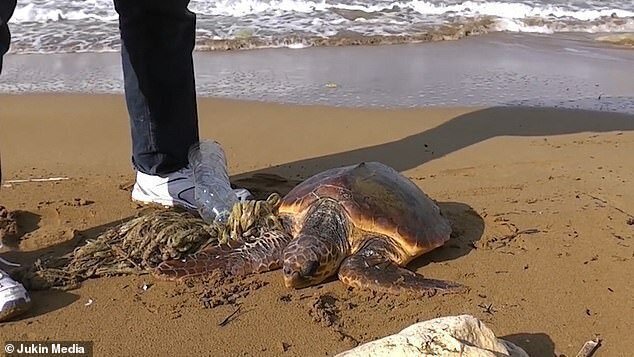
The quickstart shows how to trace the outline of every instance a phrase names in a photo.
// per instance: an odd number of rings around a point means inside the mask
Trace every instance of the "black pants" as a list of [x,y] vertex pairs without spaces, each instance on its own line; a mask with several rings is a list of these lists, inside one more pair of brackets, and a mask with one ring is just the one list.
[[[0,72],[1,74],[3,59],[3,55],[8,51],[10,42],[10,34],[9,29],[7,24],[16,6],[16,0],[1,0],[0,3]],[[1,165],[0,163],[0,182],[1,180]]]
[[10,38],[10,34],[9,29],[7,24],[16,6],[16,0],[2,0],[0,3],[0,73],[2,68],[2,61],[3,55],[7,52],[9,48]]
[[[141,172],[160,175],[169,173],[180,169],[187,165],[187,154],[189,147],[199,140],[195,86],[192,53],[195,42],[195,15],[186,8],[190,0],[114,0],[115,8],[119,15],[119,24],[122,42],[122,63],[124,75],[126,101],[130,118],[132,141],[132,160],[135,167]],[[7,23],[16,5],[16,0],[0,0],[0,71],[1,69],[1,57],[8,51],[10,39]]]

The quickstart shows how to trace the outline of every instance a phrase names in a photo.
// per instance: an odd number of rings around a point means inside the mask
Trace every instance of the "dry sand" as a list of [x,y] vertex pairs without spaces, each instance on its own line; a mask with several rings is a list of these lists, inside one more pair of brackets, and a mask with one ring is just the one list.
[[[391,334],[415,322],[445,315],[470,313],[486,322],[497,334],[518,344],[533,356],[573,356],[586,340],[599,336],[604,342],[597,356],[630,356],[634,342],[630,332],[634,329],[634,224],[634,171],[631,166],[634,149],[634,115],[561,110],[505,108],[450,108],[393,110],[334,109],[200,99],[201,135],[218,139],[225,145],[234,182],[261,191],[287,191],[296,181],[326,168],[368,160],[379,160],[400,170],[438,201],[450,218],[455,232],[452,242],[412,263],[411,268],[427,276],[458,281],[471,287],[469,294],[414,300],[373,296],[346,289],[338,280],[296,292],[284,288],[278,271],[246,279],[249,290],[238,293],[237,303],[205,308],[200,298],[207,287],[156,281],[149,276],[93,279],[76,290],[34,292],[35,308],[24,317],[0,326],[0,341],[57,339],[94,341],[97,355],[259,355],[317,356],[332,355],[360,343]],[[43,254],[60,254],[138,212],[139,208],[129,200],[128,185],[134,177],[129,161],[130,139],[124,102],[122,96],[0,96],[0,138],[4,180],[49,177],[69,177],[67,181],[44,183],[17,183],[0,189],[0,202],[17,214],[18,238],[5,243],[12,248],[3,257],[28,264]],[[257,173],[277,174],[288,180],[277,182]],[[240,304],[240,311],[220,325]],[[145,292],[140,287],[145,283],[152,284]]]

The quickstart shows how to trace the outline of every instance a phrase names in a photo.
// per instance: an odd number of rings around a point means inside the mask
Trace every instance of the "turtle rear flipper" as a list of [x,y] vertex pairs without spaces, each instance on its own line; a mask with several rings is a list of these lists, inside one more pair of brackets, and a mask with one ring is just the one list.
[[159,278],[170,280],[179,280],[190,277],[208,275],[217,271],[230,276],[238,276],[269,271],[281,268],[283,251],[286,246],[291,239],[289,235],[281,231],[265,232],[253,242],[246,242],[232,243],[228,246],[215,246],[209,247],[183,260],[171,260],[163,262],[157,266],[153,274]]
[[345,284],[356,288],[367,289],[379,292],[393,294],[409,294],[417,296],[433,296],[437,294],[456,293],[467,291],[465,286],[452,282],[427,278],[401,267],[390,258],[390,248],[385,241],[376,240],[343,261],[339,270],[339,279]]

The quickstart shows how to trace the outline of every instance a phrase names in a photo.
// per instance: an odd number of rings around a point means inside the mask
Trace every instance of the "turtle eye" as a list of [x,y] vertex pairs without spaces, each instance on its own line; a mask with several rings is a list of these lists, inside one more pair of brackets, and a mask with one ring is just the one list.
[[309,261],[303,266],[302,271],[302,277],[306,277],[314,275],[317,270],[320,264],[316,261]]

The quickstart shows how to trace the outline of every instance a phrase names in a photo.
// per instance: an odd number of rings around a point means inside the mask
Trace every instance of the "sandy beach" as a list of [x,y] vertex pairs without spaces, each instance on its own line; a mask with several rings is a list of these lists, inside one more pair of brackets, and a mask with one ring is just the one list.
[[[233,182],[259,192],[287,192],[296,182],[327,168],[368,160],[379,160],[401,171],[438,202],[449,217],[455,234],[447,245],[415,261],[409,267],[426,276],[457,281],[471,287],[470,293],[415,300],[373,296],[346,289],[338,280],[296,292],[284,288],[279,271],[247,278],[248,294],[238,299],[241,310],[224,325],[218,325],[237,309],[234,303],[206,309],[200,299],[206,287],[158,281],[148,276],[102,278],[85,282],[81,288],[69,291],[34,291],[35,308],[19,320],[0,325],[0,340],[94,340],[96,355],[329,356],[376,338],[395,333],[415,322],[446,315],[471,314],[483,320],[496,334],[523,347],[531,356],[574,356],[585,341],[599,336],[604,341],[598,356],[627,356],[631,354],[634,305],[634,224],[634,175],[630,158],[634,148],[634,115],[561,109],[534,109],[515,107],[448,107],[405,109],[332,108],[201,98],[199,103],[201,135],[219,140],[226,149]],[[139,213],[140,208],[129,200],[129,185],[134,179],[129,157],[130,141],[124,99],[119,95],[0,95],[0,137],[4,186],[0,190],[0,203],[18,214],[19,238],[5,243],[3,258],[28,264],[42,255],[60,255],[120,222]],[[65,176],[68,180],[53,182],[10,183],[14,180]],[[329,325],[321,316],[326,301],[335,323]]]

